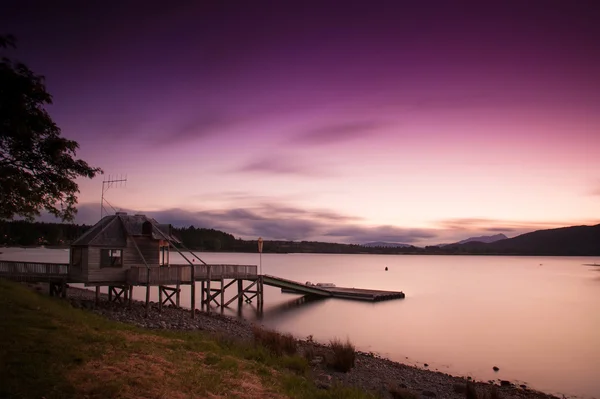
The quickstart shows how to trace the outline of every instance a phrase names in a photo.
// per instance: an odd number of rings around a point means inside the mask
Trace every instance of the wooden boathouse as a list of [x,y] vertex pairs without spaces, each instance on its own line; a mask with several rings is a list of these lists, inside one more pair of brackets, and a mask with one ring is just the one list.
[[[133,286],[146,286],[146,310],[149,310],[151,287],[158,287],[159,309],[168,303],[180,307],[181,285],[191,285],[191,311],[194,318],[196,304],[196,282],[200,282],[200,304],[209,311],[212,303],[223,308],[237,300],[240,304],[245,301],[249,303],[256,298],[259,308],[264,304],[264,284],[280,288],[284,291],[306,295],[375,301],[405,297],[402,292],[360,290],[352,288],[318,287],[272,276],[258,274],[256,265],[207,264],[173,235],[171,224],[159,224],[156,220],[140,214],[130,215],[122,212],[102,217],[102,219],[71,244],[68,264],[29,262],[0,261],[0,277],[20,281],[49,283],[51,295],[66,295],[67,283],[82,283],[96,288],[96,300],[99,300],[100,286],[108,287],[108,297],[110,301],[131,303]],[[171,251],[175,251],[187,262],[183,264],[171,264]],[[225,291],[232,286],[238,290],[236,294],[225,303]]]

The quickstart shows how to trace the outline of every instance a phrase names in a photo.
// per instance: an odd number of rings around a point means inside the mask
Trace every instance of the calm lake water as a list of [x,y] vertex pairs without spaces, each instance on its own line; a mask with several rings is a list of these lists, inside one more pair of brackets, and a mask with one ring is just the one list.
[[[583,266],[589,263],[600,263],[600,259],[575,257],[411,256],[362,255],[262,254],[263,273],[305,282],[332,282],[339,286],[404,291],[407,299],[376,303],[331,299],[304,302],[299,295],[282,294],[279,289],[265,286],[265,305],[261,315],[253,304],[245,304],[239,310],[236,302],[223,313],[258,321],[263,325],[304,338],[311,334],[317,341],[328,342],[332,337],[349,338],[361,351],[373,351],[391,359],[420,366],[427,362],[431,369],[482,380],[503,379],[524,383],[533,388],[550,393],[600,398],[600,267]],[[2,248],[1,259],[59,262],[68,260],[68,252],[63,250]],[[259,254],[199,253],[200,257],[208,263],[259,264]],[[189,290],[182,293],[182,304],[189,307]],[[144,289],[135,289],[135,299],[144,299]],[[492,366],[499,366],[500,372],[493,372]],[[175,255],[171,263],[180,262]]]

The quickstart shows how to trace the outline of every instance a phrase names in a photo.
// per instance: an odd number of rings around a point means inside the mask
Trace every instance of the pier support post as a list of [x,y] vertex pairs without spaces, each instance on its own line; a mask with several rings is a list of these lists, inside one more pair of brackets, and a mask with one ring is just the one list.
[[258,307],[262,307],[264,298],[264,292],[263,275],[259,276],[259,281],[257,289],[257,305]]
[[163,287],[159,285],[158,287],[159,301],[159,312],[162,312],[163,302]]
[[221,278],[221,283],[220,302],[221,312],[223,312],[224,304],[224,296],[225,290],[226,288],[225,283],[223,278]]
[[131,285],[130,284],[129,289],[128,305],[131,309],[133,302],[133,298],[132,300],[133,292],[133,286]]
[[241,279],[237,281],[238,291],[237,300],[238,298],[238,306],[241,307],[243,302],[243,280]]
[[177,291],[176,298],[176,306],[179,310],[180,306],[180,288],[181,276],[181,272],[182,268],[178,268],[178,275],[176,287]]
[[145,314],[147,318],[149,316],[150,298],[150,285],[151,284],[147,283],[146,288],[146,297],[145,310]]
[[191,316],[193,320],[195,318],[196,308],[196,286],[195,284],[196,280],[195,265],[191,265],[191,312],[192,312]]
[[210,306],[211,286],[211,282],[212,274],[211,267],[209,264],[208,269],[207,283],[206,292],[206,301],[207,310],[206,308],[207,313],[210,313]]
[[112,302],[112,288],[113,288],[112,286],[108,286],[108,301],[111,302]]

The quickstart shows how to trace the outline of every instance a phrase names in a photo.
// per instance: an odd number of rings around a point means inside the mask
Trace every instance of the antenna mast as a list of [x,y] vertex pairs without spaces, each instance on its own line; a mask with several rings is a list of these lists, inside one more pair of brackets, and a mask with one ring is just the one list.
[[100,219],[102,219],[104,213],[108,213],[103,205],[106,203],[116,212],[115,208],[105,199],[105,193],[112,187],[119,187],[126,186],[127,179],[127,175],[123,176],[124,175],[119,175],[118,177],[114,177],[109,174],[108,179],[103,180],[102,184],[101,207],[101,214]]

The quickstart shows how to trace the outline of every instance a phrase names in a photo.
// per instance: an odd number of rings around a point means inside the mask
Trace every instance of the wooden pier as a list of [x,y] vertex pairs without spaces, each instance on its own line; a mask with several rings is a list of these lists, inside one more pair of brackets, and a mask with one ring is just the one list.
[[327,287],[326,289],[332,293],[332,297],[376,302],[380,301],[396,299],[404,299],[406,295],[402,292],[363,289],[336,287]]
[[[262,310],[264,302],[264,285],[270,285],[284,290],[315,297],[329,297],[377,301],[404,297],[403,292],[393,292],[317,286],[304,284],[274,276],[258,274],[256,265],[207,264],[193,251],[189,249],[174,235],[170,224],[162,224],[141,214],[129,215],[124,212],[117,212],[113,215],[106,215],[71,244],[68,264],[56,263],[0,261],[0,278],[28,282],[48,282],[50,287],[50,295],[66,295],[67,283],[80,283],[96,289],[96,301],[99,301],[101,287],[108,287],[108,301],[132,304],[133,286],[146,287],[145,299],[146,315],[150,312],[150,293],[154,286],[158,289],[159,311],[166,305],[180,306],[181,285],[189,285],[191,318],[196,316],[196,282],[200,282],[200,305],[210,313],[212,303],[222,309],[234,301],[250,303],[256,299],[258,308]],[[173,249],[188,263],[184,264],[170,264],[170,254]],[[238,291],[226,301],[226,290],[231,288]]]
[[1,260],[0,263],[0,278],[4,278],[15,281],[24,282],[45,282],[49,284],[49,294],[52,296],[59,296],[66,297],[68,276],[68,264],[56,263],[30,262],[10,261]]
[[338,287],[328,287],[303,284],[298,282],[269,275],[263,275],[263,284],[281,288],[283,292],[317,296],[369,301],[375,302],[379,301],[395,299],[404,299],[406,295],[402,292],[362,289]]
[[[69,275],[70,264],[8,261],[1,260],[0,265],[0,278],[26,282],[47,282],[50,286],[50,294],[66,297],[67,283],[83,283],[87,286],[96,286],[96,300],[99,300],[100,286],[108,286],[109,301],[131,304],[133,286],[146,287],[146,303],[148,307],[151,287],[157,287],[159,296],[159,309],[166,305],[180,306],[181,285],[191,285],[191,307],[193,316],[196,304],[195,291],[195,283],[200,282],[200,306],[210,312],[210,304],[223,308],[236,301],[240,304],[244,302],[249,303],[256,299],[261,309],[264,302],[264,285],[281,288],[283,292],[291,292],[309,296],[339,298],[369,301],[377,301],[404,298],[404,293],[398,292],[309,285],[270,275],[258,275],[256,265],[199,264],[193,265],[172,264],[167,266],[152,267],[142,266],[132,266],[124,272],[124,280],[86,282]],[[225,302],[225,292],[230,286],[238,291]]]

